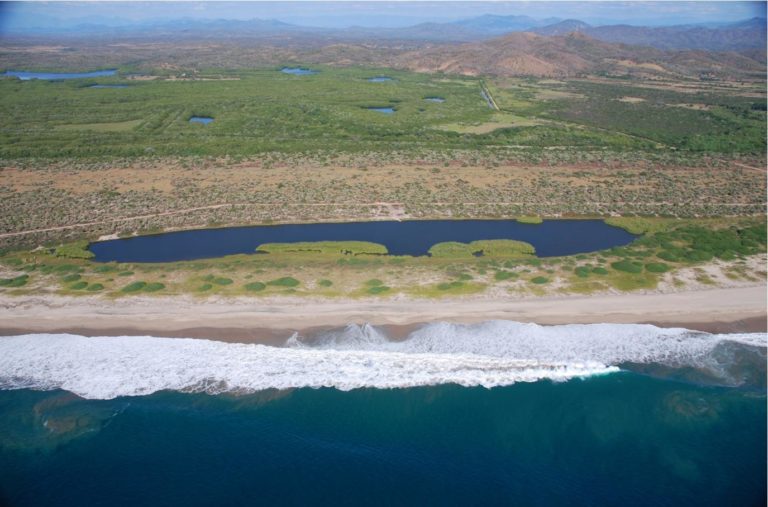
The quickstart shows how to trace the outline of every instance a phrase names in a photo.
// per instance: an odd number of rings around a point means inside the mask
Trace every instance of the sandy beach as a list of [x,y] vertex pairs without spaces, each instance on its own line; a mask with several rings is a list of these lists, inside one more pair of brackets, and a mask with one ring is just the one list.
[[549,297],[528,299],[368,300],[345,300],[319,301],[300,298],[265,299],[243,298],[201,300],[187,297],[133,297],[114,301],[93,297],[73,297],[44,296],[0,298],[0,335],[48,332],[66,332],[84,335],[143,335],[213,339],[244,342],[281,343],[296,330],[306,335],[324,329],[343,327],[351,323],[385,326],[393,336],[404,336],[414,327],[426,322],[443,321],[467,323],[501,319],[550,325],[576,323],[651,323],[664,327],[682,327],[710,332],[766,332],[766,286],[756,286],[668,293]]

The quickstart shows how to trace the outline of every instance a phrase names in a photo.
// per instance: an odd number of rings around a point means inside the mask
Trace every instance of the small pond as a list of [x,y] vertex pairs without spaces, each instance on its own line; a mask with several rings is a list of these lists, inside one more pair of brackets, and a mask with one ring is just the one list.
[[400,222],[392,221],[337,223],[298,224],[191,230],[92,243],[89,248],[98,262],[168,262],[218,257],[235,254],[254,253],[256,248],[263,243],[314,241],[368,241],[385,245],[392,255],[426,255],[430,247],[437,243],[449,241],[468,242],[486,239],[513,239],[528,242],[535,247],[538,256],[543,257],[579,254],[629,244],[636,237],[620,228],[607,225],[601,220],[547,220],[540,224],[523,224],[513,220],[425,220]]
[[368,107],[365,109],[372,111],[384,114],[394,114],[396,110],[392,107]]
[[214,121],[214,118],[210,117],[206,117],[194,116],[189,119],[190,124],[191,123],[197,123],[206,125]]
[[388,82],[392,81],[394,80],[390,77],[384,76],[375,76],[377,77],[372,77],[367,79],[367,81],[375,83]]
[[282,73],[294,75],[313,75],[318,73],[317,71],[305,68],[297,67],[285,67],[281,69]]
[[423,99],[426,101],[436,103],[444,103],[445,101],[445,99],[441,97],[427,97]]
[[112,76],[117,73],[117,69],[112,69],[82,73],[55,73],[37,72],[15,71],[7,71],[1,75],[6,76],[12,76],[17,77],[22,80],[42,79],[43,80],[60,80],[69,79],[90,78],[108,76]]

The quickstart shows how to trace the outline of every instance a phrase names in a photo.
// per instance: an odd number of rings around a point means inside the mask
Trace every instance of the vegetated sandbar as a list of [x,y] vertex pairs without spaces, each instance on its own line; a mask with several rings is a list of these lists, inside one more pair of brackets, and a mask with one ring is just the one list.
[[387,300],[311,300],[307,298],[285,297],[272,299],[224,298],[201,300],[189,297],[139,297],[121,301],[119,306],[101,298],[49,296],[19,297],[0,297],[0,335],[48,332],[69,332],[88,336],[109,335],[141,335],[201,338],[280,345],[294,331],[309,334],[318,329],[341,327],[351,323],[389,326],[395,336],[404,336],[417,324],[439,321],[470,323],[500,319],[549,325],[600,323],[652,323],[665,327],[683,327],[710,332],[765,332],[767,302],[765,285],[665,293],[546,297],[532,299],[470,298],[443,299],[436,301],[402,298]]

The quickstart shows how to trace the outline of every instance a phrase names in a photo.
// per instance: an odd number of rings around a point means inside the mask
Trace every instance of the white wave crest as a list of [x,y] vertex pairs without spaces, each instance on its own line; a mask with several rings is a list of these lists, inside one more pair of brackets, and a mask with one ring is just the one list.
[[714,335],[678,329],[661,329],[653,326],[600,324],[594,325],[539,326],[506,321],[493,321],[472,325],[437,323],[424,326],[401,341],[392,340],[372,326],[352,326],[308,339],[293,335],[284,348],[203,340],[147,337],[87,337],[59,334],[39,334],[0,338],[0,388],[65,389],[87,398],[111,399],[118,396],[143,395],[163,390],[217,393],[230,391],[249,392],[271,388],[332,387],[344,390],[364,387],[389,388],[455,383],[460,385],[490,387],[548,379],[559,381],[619,371],[618,365],[627,362],[656,362],[669,365],[703,363],[717,346],[728,341],[762,347],[766,345],[766,334]]

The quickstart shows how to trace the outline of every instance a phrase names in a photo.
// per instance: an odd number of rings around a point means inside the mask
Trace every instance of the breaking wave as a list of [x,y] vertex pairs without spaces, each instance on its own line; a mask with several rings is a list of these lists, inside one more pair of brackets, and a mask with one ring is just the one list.
[[216,393],[309,387],[332,387],[343,390],[366,387],[391,388],[446,384],[492,387],[548,379],[555,381],[612,373],[630,365],[640,369],[650,366],[694,369],[727,385],[740,385],[753,375],[741,366],[765,363],[766,334],[709,334],[680,329],[666,329],[648,325],[626,325],[606,324],[543,326],[506,321],[491,321],[472,325],[433,323],[417,329],[402,340],[391,339],[381,330],[370,325],[356,326],[306,337],[295,334],[281,347],[190,339],[146,337],[87,337],[63,334],[37,334],[0,338],[0,389],[65,389],[86,398],[108,399],[120,396],[144,395],[163,390]]

